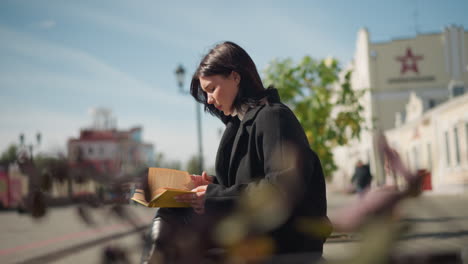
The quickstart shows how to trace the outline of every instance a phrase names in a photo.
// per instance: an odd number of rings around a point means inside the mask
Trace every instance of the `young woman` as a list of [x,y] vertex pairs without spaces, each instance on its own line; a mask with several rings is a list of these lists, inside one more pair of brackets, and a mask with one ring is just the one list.
[[[245,237],[262,237],[268,240],[270,255],[301,254],[311,254],[314,260],[321,257],[325,236],[303,231],[305,221],[317,223],[326,219],[327,210],[325,184],[324,178],[320,162],[317,156],[310,148],[303,129],[292,111],[285,105],[281,103],[277,90],[272,88],[265,89],[254,63],[246,51],[233,42],[224,42],[215,46],[201,61],[192,78],[191,85],[191,93],[195,100],[204,105],[206,111],[220,119],[226,126],[218,149],[215,166],[216,176],[208,176],[205,172],[200,176],[191,176],[196,185],[196,194],[180,195],[177,200],[190,203],[193,209],[163,208],[158,210],[153,225],[152,237],[155,241],[155,252],[161,253],[165,261],[175,262],[191,254],[176,252],[177,245],[187,244],[190,231],[200,234],[209,242],[216,231],[221,238],[219,225],[223,220],[241,210],[243,197],[249,196],[251,201],[262,200],[261,206],[254,207],[254,211],[259,212],[270,210],[270,214],[258,217],[259,222],[248,226],[243,233]],[[178,232],[184,240],[180,243],[174,242]],[[148,254],[144,253],[142,263],[148,258]],[[185,251],[192,249],[193,245],[185,247]],[[198,216],[192,215],[193,210]],[[242,243],[242,236],[238,242]]]
[[[286,205],[276,214],[282,214],[277,221],[263,230],[265,235],[272,238],[274,255],[312,253],[316,256],[321,256],[324,238],[303,231],[299,223],[305,219],[317,222],[326,219],[327,210],[325,184],[321,164],[316,154],[311,150],[303,129],[292,111],[281,102],[277,90],[273,88],[265,89],[253,61],[244,49],[232,42],[224,42],[217,45],[203,58],[193,76],[191,83],[191,93],[195,100],[204,105],[206,111],[220,119],[226,126],[219,146],[215,166],[216,176],[208,176],[205,172],[201,177],[193,176],[193,180],[197,183],[196,195],[183,195],[176,198],[180,201],[189,202],[197,214],[229,215],[239,208],[239,202],[250,190],[252,199],[263,190],[259,186],[271,186],[265,190],[274,190],[273,198],[281,197],[281,199],[272,199],[270,203],[281,203]],[[270,206],[267,201],[265,207]]]

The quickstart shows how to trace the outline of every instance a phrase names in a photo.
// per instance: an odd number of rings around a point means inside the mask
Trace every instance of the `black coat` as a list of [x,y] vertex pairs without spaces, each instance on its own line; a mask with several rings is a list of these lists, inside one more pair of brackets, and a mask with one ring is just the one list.
[[[300,222],[305,219],[321,220],[326,219],[326,198],[325,183],[321,165],[317,156],[310,148],[302,127],[292,111],[280,101],[276,90],[268,98],[268,103],[249,109],[241,122],[238,118],[233,118],[228,122],[219,147],[216,160],[216,180],[214,184],[208,185],[205,205],[207,213],[224,211],[229,212],[235,208],[240,197],[245,190],[254,185],[265,183],[278,187],[279,191],[278,195],[284,194],[290,206],[290,213],[286,220],[279,226],[268,232],[276,241],[276,254],[311,251],[321,254],[324,240],[325,239],[300,230]],[[315,227],[306,227],[310,229]]]

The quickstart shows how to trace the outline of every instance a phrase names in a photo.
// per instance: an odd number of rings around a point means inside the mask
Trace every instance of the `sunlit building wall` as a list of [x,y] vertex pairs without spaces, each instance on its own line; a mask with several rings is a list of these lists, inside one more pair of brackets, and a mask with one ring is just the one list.
[[422,104],[422,100],[413,93],[407,106],[413,118],[398,126],[385,132],[390,145],[398,151],[410,169],[414,171],[423,169],[429,171],[431,176],[430,180],[433,187],[434,191],[445,192],[453,192],[468,191],[468,92],[445,102],[423,113],[418,106]]

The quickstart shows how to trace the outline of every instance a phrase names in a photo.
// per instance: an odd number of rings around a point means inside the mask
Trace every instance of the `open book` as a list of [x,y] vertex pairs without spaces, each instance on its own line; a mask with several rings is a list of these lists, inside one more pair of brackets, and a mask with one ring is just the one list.
[[148,202],[145,198],[145,190],[141,189],[136,189],[134,194],[132,200],[148,207],[190,207],[188,203],[177,202],[174,198],[176,196],[187,193],[196,193],[191,191],[195,187],[188,172],[171,169],[161,168],[149,168],[148,173],[148,190],[151,198]]

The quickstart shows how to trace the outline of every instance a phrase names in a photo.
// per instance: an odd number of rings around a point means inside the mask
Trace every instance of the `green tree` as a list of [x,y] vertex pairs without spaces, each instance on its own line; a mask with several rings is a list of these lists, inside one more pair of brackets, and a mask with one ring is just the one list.
[[191,174],[195,174],[200,175],[202,174],[202,170],[200,167],[199,156],[197,155],[195,155],[191,157],[187,163],[187,171]]
[[0,163],[3,164],[9,164],[17,160],[18,148],[16,145],[12,144],[1,154],[0,159]]
[[326,178],[330,177],[337,167],[333,159],[332,149],[337,146],[345,145],[352,139],[360,137],[361,129],[364,120],[363,115],[363,108],[358,101],[366,91],[354,91],[350,85],[351,71],[347,71],[340,79],[341,70],[337,60],[333,59],[317,60],[306,56],[296,64],[290,59],[273,60],[264,71],[265,75],[264,83],[276,87],[284,103],[291,107],[304,129],[311,148],[317,153],[321,161]]

